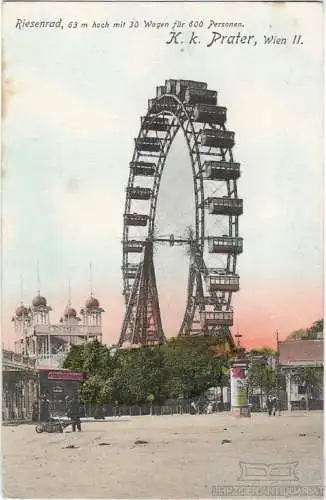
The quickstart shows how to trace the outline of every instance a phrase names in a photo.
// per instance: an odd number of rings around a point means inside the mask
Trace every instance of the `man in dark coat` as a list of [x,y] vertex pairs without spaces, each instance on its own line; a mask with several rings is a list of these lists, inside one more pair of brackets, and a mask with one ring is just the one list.
[[272,415],[275,416],[276,414],[277,409],[278,411],[278,400],[276,396],[275,395],[272,399]]
[[273,403],[272,397],[270,394],[267,399],[266,404],[268,412],[269,417],[270,416],[272,415]]
[[71,419],[72,425],[72,431],[75,432],[76,430],[76,426],[78,431],[81,431],[80,410],[80,405],[78,400],[75,395],[68,403],[67,406],[67,416]]
[[40,410],[39,415],[41,423],[42,422],[48,422],[50,417],[50,403],[46,396],[47,395],[42,395],[40,399]]
[[33,402],[32,409],[32,420],[33,422],[37,422],[39,419],[39,413],[40,415],[39,407],[39,403],[37,400]]

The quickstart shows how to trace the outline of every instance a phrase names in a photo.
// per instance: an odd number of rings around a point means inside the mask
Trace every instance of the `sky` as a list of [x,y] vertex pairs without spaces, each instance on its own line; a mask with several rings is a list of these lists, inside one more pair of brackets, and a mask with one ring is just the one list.
[[[208,88],[218,91],[218,103],[228,108],[227,127],[236,132],[235,160],[240,162],[242,175],[238,185],[238,194],[244,201],[244,215],[240,218],[239,233],[244,239],[244,250],[238,261],[240,291],[232,299],[235,317],[233,333],[242,333],[244,346],[274,345],[276,329],[282,338],[295,329],[308,326],[323,315],[322,244],[323,178],[322,173],[322,6],[318,4],[250,4],[136,3],[30,4],[8,3],[4,5],[3,36],[5,105],[2,136],[3,152],[3,344],[13,346],[14,336],[11,318],[21,299],[28,305],[38,289],[37,266],[39,270],[41,292],[53,309],[51,320],[57,322],[68,300],[68,283],[70,279],[72,305],[79,311],[90,292],[89,262],[92,262],[94,292],[104,309],[104,342],[111,343],[118,341],[124,311],[121,268],[124,201],[134,137],[138,135],[140,119],[146,112],[148,99],[154,97],[156,87],[171,77],[208,82]],[[159,194],[157,221],[161,232],[180,234],[194,219],[194,206],[191,170],[184,141],[178,136],[168,157]],[[183,248],[155,248],[155,261],[163,324],[167,336],[175,335],[181,323],[186,297],[188,258]],[[207,27],[210,21],[243,23],[244,28],[214,28],[223,34],[255,34],[257,45],[207,45],[213,29]],[[183,21],[185,41],[194,30],[203,42],[197,45],[167,44],[171,28],[157,29],[144,28],[144,19],[162,22]],[[63,29],[16,29],[17,18],[29,20],[62,20]],[[126,28],[67,28],[69,21],[92,23],[106,21],[110,23],[126,20]],[[288,44],[264,45],[264,35],[289,38]],[[204,27],[196,29],[187,27],[190,20],[202,20]],[[292,45],[292,37],[301,33],[304,44]],[[139,22],[139,28],[128,28],[131,19]]]

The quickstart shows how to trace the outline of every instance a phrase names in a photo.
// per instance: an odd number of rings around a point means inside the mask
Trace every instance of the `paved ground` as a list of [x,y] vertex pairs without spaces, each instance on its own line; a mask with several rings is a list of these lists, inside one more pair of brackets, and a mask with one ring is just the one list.
[[[82,432],[74,434],[67,429],[63,434],[36,434],[33,426],[27,425],[2,427],[2,443],[3,497],[25,498],[210,498],[227,494],[233,497],[232,490],[226,490],[226,486],[275,485],[321,485],[323,476],[323,416],[321,412],[303,413],[299,412],[270,418],[265,414],[255,414],[249,419],[238,419],[225,413],[209,415],[191,416],[136,417],[108,422],[84,422]],[[276,474],[274,483],[261,477],[257,481],[257,474]],[[242,464],[238,462],[258,463],[258,469]],[[148,444],[135,444],[136,440],[146,440]],[[268,465],[277,463],[278,468]],[[72,444],[76,448],[66,448]],[[223,440],[232,441],[222,444]]]

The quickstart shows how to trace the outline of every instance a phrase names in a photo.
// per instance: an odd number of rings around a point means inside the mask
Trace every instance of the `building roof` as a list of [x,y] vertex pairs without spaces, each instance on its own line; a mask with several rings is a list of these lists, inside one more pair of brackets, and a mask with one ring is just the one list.
[[324,345],[323,340],[293,340],[291,341],[287,341],[279,342],[279,361],[280,365],[295,366],[314,366],[323,364],[324,360]]

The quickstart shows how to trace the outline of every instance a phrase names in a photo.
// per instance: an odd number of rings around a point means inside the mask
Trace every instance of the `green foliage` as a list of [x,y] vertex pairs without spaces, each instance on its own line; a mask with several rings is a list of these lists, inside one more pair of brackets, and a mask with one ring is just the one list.
[[323,387],[323,367],[305,366],[307,367],[299,367],[296,369],[293,379],[299,384],[305,386],[306,390],[305,398],[306,400],[306,409],[309,410],[309,400],[311,396],[316,398],[318,394]]
[[321,332],[323,332],[324,324],[323,318],[319,320],[315,321],[312,326],[306,329],[301,329],[291,332],[288,336],[286,340],[313,340],[317,339],[317,334]]
[[263,355],[267,357],[276,356],[276,351],[269,347],[260,347],[262,348],[257,348],[253,349],[249,352],[249,356],[258,356]]
[[114,400],[122,404],[143,404],[147,402],[149,395],[152,395],[154,401],[158,401],[163,395],[164,376],[165,372],[163,364],[163,356],[160,347],[147,348],[129,349],[118,350],[115,357],[115,368],[112,381]]
[[83,383],[81,391],[81,398],[83,402],[87,402],[103,404],[111,398],[112,394],[112,378],[115,364],[113,356],[108,347],[96,341],[72,347],[63,364],[64,368],[74,371],[85,372],[88,376],[87,380]]
[[175,399],[180,397],[191,398],[197,397],[210,387],[220,385],[221,381],[227,379],[230,365],[230,360],[226,355],[217,357],[216,352],[217,340],[209,337],[201,337],[176,338],[161,346],[132,349],[120,349],[113,356],[107,346],[95,342],[72,348],[64,363],[64,367],[72,370],[85,372],[89,375],[82,388],[82,397],[84,401],[103,404],[107,402],[113,402],[119,404],[143,404],[147,403],[160,404],[167,399]]
[[88,343],[78,346],[72,346],[63,364],[63,368],[65,368],[76,371],[85,372],[90,375],[97,375],[106,378],[111,375],[114,366],[114,362],[112,354],[110,350],[107,346],[96,341]]
[[253,363],[250,367],[248,371],[248,382],[250,388],[259,388],[261,392],[266,394],[274,390],[276,386],[276,376],[275,372],[269,365],[265,364],[257,364]]
[[314,389],[320,389],[323,385],[323,368],[321,367],[305,366],[307,367],[298,367],[295,371],[294,379],[300,384],[305,386],[308,394],[312,393]]
[[100,403],[102,402],[101,394],[102,390],[103,379],[99,376],[95,375],[91,375],[83,384],[81,394],[81,398],[83,402]]
[[315,321],[311,327],[310,328],[310,332],[312,333],[316,333],[323,332],[324,326],[324,320],[322,319]]
[[84,346],[80,346],[72,345],[69,352],[68,356],[66,358],[63,363],[63,368],[68,369],[72,371],[84,371],[82,370],[84,355],[83,357],[84,351]]

